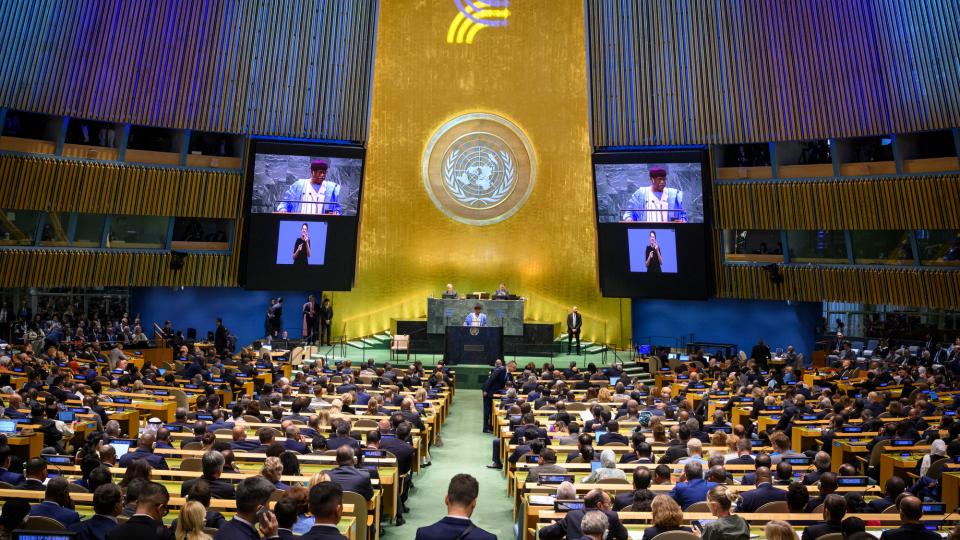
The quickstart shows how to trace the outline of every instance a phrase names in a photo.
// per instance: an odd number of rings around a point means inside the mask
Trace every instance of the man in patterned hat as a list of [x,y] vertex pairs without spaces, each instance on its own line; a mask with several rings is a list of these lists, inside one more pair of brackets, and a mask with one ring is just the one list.
[[650,186],[642,186],[632,195],[622,216],[622,221],[647,222],[686,222],[686,216],[683,206],[683,193],[679,189],[666,187],[667,169],[662,166],[650,166],[649,173],[651,182]]
[[340,185],[326,178],[329,166],[326,161],[317,159],[312,161],[310,167],[312,177],[305,179],[300,179],[290,186],[277,206],[277,211],[283,213],[316,214],[341,214],[341,209],[339,202]]

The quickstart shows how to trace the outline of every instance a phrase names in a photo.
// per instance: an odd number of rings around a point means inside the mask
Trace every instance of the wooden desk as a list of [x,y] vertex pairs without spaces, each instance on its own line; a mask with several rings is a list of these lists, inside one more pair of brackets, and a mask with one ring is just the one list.
[[39,432],[34,432],[28,435],[19,434],[8,436],[8,444],[16,455],[25,461],[31,458],[39,456],[43,447],[43,434]]
[[960,505],[960,471],[952,472],[944,472],[941,477],[942,491],[942,500],[946,505],[947,512],[955,511]]

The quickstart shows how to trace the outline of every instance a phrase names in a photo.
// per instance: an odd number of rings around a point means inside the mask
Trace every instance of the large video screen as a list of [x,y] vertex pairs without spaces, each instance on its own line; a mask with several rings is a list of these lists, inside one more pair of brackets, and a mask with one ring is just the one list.
[[594,163],[598,217],[600,222],[687,223],[703,223],[703,187],[701,163],[680,162],[662,163]]
[[712,260],[708,238],[707,204],[705,204],[707,160],[706,151],[701,149],[666,150],[594,153],[593,163],[600,285],[602,294],[609,297],[681,299],[703,299],[708,297],[712,288],[710,281]]
[[251,211],[255,213],[287,213],[294,214],[357,216],[363,165],[363,159],[331,157],[329,150],[315,147],[311,148],[301,146],[297,154],[283,154],[262,152],[252,153],[253,167],[253,190]]
[[254,139],[250,143],[247,166],[247,210],[244,231],[244,251],[241,281],[248,289],[295,290],[348,290],[352,287],[355,273],[360,200],[363,174],[364,148],[357,146],[338,146],[315,143]]

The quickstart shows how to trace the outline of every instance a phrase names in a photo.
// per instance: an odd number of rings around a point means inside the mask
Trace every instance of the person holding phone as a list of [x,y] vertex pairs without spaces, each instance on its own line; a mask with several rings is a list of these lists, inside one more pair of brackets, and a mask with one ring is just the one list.
[[296,239],[292,258],[294,266],[305,266],[309,264],[309,258],[311,254],[311,248],[309,234],[309,227],[307,223],[303,223],[301,229],[300,236]]
[[661,273],[662,259],[661,249],[657,242],[656,231],[649,231],[650,242],[645,251],[645,261],[647,273]]
[[694,533],[706,540],[749,540],[750,536],[749,524],[740,516],[731,514],[730,510],[738,497],[733,493],[728,491],[725,485],[716,485],[707,492],[707,503],[710,511],[717,519],[703,524],[698,521],[693,521]]

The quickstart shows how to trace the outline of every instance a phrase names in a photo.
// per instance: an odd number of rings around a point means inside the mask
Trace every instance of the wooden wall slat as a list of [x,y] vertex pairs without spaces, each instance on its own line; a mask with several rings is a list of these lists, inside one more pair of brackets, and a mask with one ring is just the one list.
[[[586,3],[593,143],[598,146],[736,143],[860,136],[960,127],[960,25],[956,24],[960,0],[916,2],[909,0],[850,0],[716,2],[712,0],[592,0]],[[700,24],[680,24],[676,14],[707,14]],[[709,112],[690,115],[690,110]]]
[[378,0],[351,0],[263,2],[253,0],[197,2],[131,2],[123,0],[9,0],[0,4],[0,107],[116,122],[220,132],[365,141],[367,137]]

